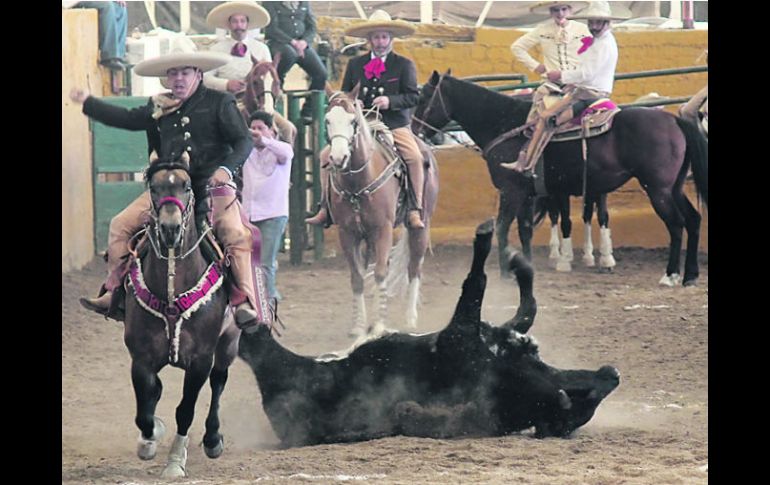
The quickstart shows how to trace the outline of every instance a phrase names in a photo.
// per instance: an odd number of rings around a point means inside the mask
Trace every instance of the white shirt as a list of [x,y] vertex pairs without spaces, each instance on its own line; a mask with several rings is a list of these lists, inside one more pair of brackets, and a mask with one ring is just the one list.
[[564,33],[560,36],[560,29],[551,18],[547,22],[540,24],[533,30],[516,40],[510,47],[515,58],[529,69],[534,70],[540,63],[531,56],[528,51],[539,45],[543,53],[543,63],[546,68],[546,72],[555,70],[564,71],[574,70],[580,60],[577,51],[582,45],[580,38],[592,35],[585,24],[576,21],[568,20],[564,28]]
[[[264,43],[252,38],[247,38],[242,41],[247,47],[246,53],[243,57],[231,56],[231,61],[227,64],[217,69],[204,74],[204,84],[208,87],[222,91],[227,91],[227,80],[237,80],[244,81],[253,66],[251,58],[253,56],[258,61],[273,61],[269,49]],[[237,41],[229,37],[211,46],[210,51],[217,52],[222,52],[230,55],[232,49]]]
[[612,93],[615,71],[618,59],[618,50],[616,40],[609,29],[599,36],[594,38],[593,44],[579,56],[580,60],[577,70],[562,72],[561,81],[565,83]]
[[282,216],[288,216],[289,200],[289,188],[293,151],[293,147],[288,143],[272,138],[262,137],[265,148],[253,148],[242,169],[243,180],[242,205],[250,221],[256,222]]

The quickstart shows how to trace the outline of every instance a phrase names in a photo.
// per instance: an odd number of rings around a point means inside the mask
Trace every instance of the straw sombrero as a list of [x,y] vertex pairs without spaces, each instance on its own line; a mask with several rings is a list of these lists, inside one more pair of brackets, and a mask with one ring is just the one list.
[[235,14],[239,14],[247,16],[249,21],[248,26],[249,29],[261,28],[269,24],[271,19],[269,14],[266,9],[254,2],[246,1],[236,2],[227,2],[219,5],[210,11],[206,18],[207,25],[212,28],[220,28],[229,30],[229,18]]
[[592,1],[588,7],[573,15],[568,18],[573,20],[582,19],[613,20],[627,20],[631,15],[613,15],[609,2],[603,1]]
[[231,60],[229,54],[208,51],[202,52],[187,52],[173,51],[158,57],[145,60],[137,64],[132,70],[138,75],[148,77],[166,77],[168,70],[175,67],[190,66],[199,68],[203,72],[209,71],[225,65]]
[[574,12],[585,7],[590,3],[587,1],[544,1],[536,4],[530,8],[530,13],[550,15],[550,8],[562,5],[567,5],[571,7]]
[[394,21],[386,11],[382,10],[375,10],[368,20],[354,24],[346,29],[344,33],[345,35],[353,37],[367,38],[370,33],[376,31],[387,31],[391,33],[392,37],[404,37],[413,34],[416,30],[414,26],[407,22],[399,20]]

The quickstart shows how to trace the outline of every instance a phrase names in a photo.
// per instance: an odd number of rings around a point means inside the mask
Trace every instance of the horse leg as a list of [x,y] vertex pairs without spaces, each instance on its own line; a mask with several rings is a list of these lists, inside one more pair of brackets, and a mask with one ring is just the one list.
[[558,222],[559,220],[559,208],[557,199],[553,196],[548,196],[548,213],[551,223],[551,227],[549,243],[549,260],[555,265],[556,261],[560,258],[560,253],[559,251],[560,243]]
[[206,430],[203,439],[204,452],[210,458],[217,458],[223,453],[223,436],[219,433],[220,423],[218,415],[220,398],[228,378],[228,369],[237,355],[239,333],[234,325],[231,325],[219,339],[215,353],[214,366],[210,373],[209,380],[211,391],[211,400],[208,414],[205,424]]
[[154,371],[148,363],[132,360],[131,376],[135,394],[137,411],[135,419],[135,423],[140,430],[137,452],[140,459],[149,460],[155,457],[157,450],[157,442],[165,433],[165,425],[162,420],[154,416],[156,407],[162,393],[162,384],[155,370]]
[[596,201],[597,207],[598,219],[600,227],[600,254],[599,267],[610,272],[616,264],[613,254],[613,247],[611,237],[611,232],[608,226],[609,219],[609,215],[607,207],[607,194],[601,194]]
[[430,229],[430,221],[428,218],[425,222],[425,228],[409,228],[409,256],[408,273],[409,283],[407,299],[406,321],[408,328],[417,329],[418,312],[417,309],[419,303],[421,282],[421,269],[428,244],[428,237]]
[[[500,200],[498,213],[495,230],[497,234],[500,271],[503,279],[513,278],[513,274],[508,270],[508,255],[506,251],[509,241],[508,237],[511,224],[517,213],[513,195],[504,191],[500,191]],[[531,262],[531,252],[527,253],[523,251],[526,258]]]
[[187,447],[189,442],[188,430],[193,420],[196,402],[200,391],[208,378],[212,368],[213,355],[199,357],[191,362],[185,373],[182,399],[176,410],[177,433],[171,447],[168,457],[167,464],[161,476],[165,478],[186,476]]
[[673,196],[671,192],[667,190],[648,190],[648,196],[657,215],[663,220],[670,234],[670,240],[668,264],[666,269],[666,273],[659,281],[659,285],[672,287],[677,285],[682,280],[679,273],[682,239],[682,234],[684,225],[682,215],[679,211]]
[[683,283],[684,286],[692,286],[696,285],[699,274],[699,270],[697,257],[699,242],[701,216],[681,190],[674,192],[674,198],[677,202],[681,214],[683,214],[685,221],[685,228],[687,232],[687,246],[685,260],[685,269]]
[[364,281],[363,274],[364,268],[362,265],[359,240],[355,236],[345,231],[341,230],[339,232],[340,244],[347,260],[350,272],[350,279],[353,296],[352,299],[352,324],[351,329],[348,333],[349,337],[356,338],[362,337],[365,333],[366,327],[366,310],[364,296]]
[[[584,233],[584,239],[583,262],[587,267],[591,267],[595,266],[595,259],[593,253],[594,249],[592,239],[592,224],[594,201],[594,197],[589,195],[584,198],[583,211]],[[601,197],[606,197],[606,195],[602,195]]]
[[377,310],[377,314],[374,325],[370,328],[368,333],[378,335],[384,331],[388,317],[387,310],[387,287],[386,280],[388,269],[388,261],[393,239],[392,225],[389,224],[375,232],[374,236],[375,240],[374,244],[375,252],[375,266],[374,270],[375,284],[374,305]]
[[560,257],[556,265],[556,270],[562,272],[571,272],[571,263],[574,257],[571,235],[570,204],[569,195],[565,194],[557,197],[559,205],[559,209],[561,221],[562,238],[560,252]]
[[522,251],[527,257],[531,259],[531,243],[533,236],[533,223],[534,207],[535,197],[525,197],[521,207],[517,212],[516,217],[519,237],[522,247]]

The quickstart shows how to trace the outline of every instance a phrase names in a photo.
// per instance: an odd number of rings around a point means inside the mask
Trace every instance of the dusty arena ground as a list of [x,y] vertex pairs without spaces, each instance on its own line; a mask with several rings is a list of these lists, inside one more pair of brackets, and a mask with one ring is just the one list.
[[[701,278],[696,288],[663,288],[656,285],[665,268],[666,250],[633,248],[616,249],[617,266],[613,274],[601,274],[576,262],[573,274],[558,273],[548,267],[546,248],[538,247],[535,256],[535,293],[540,309],[531,333],[539,340],[543,360],[558,367],[596,369],[605,363],[619,368],[622,385],[602,403],[593,419],[568,439],[535,439],[527,434],[491,438],[440,440],[398,437],[353,444],[281,449],[260,404],[260,393],[250,369],[239,359],[232,367],[221,405],[222,432],[225,436],[225,452],[217,461],[206,458],[200,445],[210,394],[207,386],[202,390],[191,432],[187,478],[173,482],[195,484],[300,483],[389,483],[679,484],[708,483],[708,254],[700,254]],[[122,325],[85,312],[77,303],[78,296],[94,293],[101,281],[104,265],[97,259],[83,270],[62,274],[62,482],[69,484],[105,483],[142,484],[165,483],[160,477],[173,435],[175,408],[181,396],[182,372],[168,367],[161,372],[165,390],[157,411],[172,431],[162,440],[156,460],[142,463],[134,454],[138,432],[134,425],[134,399],[129,376],[130,360],[122,341]],[[350,298],[347,268],[339,256],[293,268],[282,253],[278,284],[285,297],[279,311],[287,327],[280,342],[297,353],[314,355],[347,347]],[[435,331],[445,326],[452,312],[471,259],[470,245],[437,245],[426,260],[420,331]],[[499,278],[494,252],[487,265],[489,281],[482,317],[499,324],[514,314],[518,300],[518,287]],[[392,307],[394,317],[403,313],[397,301]]]

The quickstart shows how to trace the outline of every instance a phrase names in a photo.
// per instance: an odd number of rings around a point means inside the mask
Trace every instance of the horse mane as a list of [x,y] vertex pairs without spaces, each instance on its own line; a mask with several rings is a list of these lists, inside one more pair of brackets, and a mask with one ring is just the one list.
[[477,104],[490,108],[484,111],[484,120],[495,120],[500,128],[507,130],[524,124],[529,113],[532,103],[532,95],[514,96],[507,95],[469,81],[462,80],[446,74],[445,78],[454,82],[446,86],[451,89],[460,85],[465,92],[463,94],[474,100]]
[[189,166],[186,164],[177,160],[173,160],[169,158],[160,158],[153,162],[152,162],[146,170],[144,175],[145,183],[149,183],[154,174],[162,170],[182,170],[189,175]]

